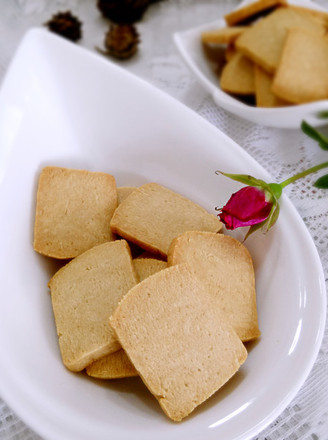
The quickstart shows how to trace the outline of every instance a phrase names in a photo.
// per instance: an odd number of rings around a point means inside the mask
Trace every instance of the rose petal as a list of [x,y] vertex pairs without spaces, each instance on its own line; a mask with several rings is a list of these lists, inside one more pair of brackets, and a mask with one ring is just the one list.
[[265,221],[269,216],[272,206],[272,202],[266,200],[266,194],[264,190],[255,187],[247,186],[232,195],[227,204],[223,207],[219,216],[221,221],[226,225],[227,229],[234,229],[245,226],[251,226]]

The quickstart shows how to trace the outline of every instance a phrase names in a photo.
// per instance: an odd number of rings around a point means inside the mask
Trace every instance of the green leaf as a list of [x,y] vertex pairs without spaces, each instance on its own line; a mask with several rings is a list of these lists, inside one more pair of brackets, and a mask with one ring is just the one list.
[[315,187],[322,189],[328,189],[328,174],[327,174],[323,176],[322,175],[319,179],[318,178],[314,184]]
[[276,222],[279,216],[280,211],[280,207],[278,203],[271,209],[270,215],[266,221],[265,226],[265,232],[268,232],[271,228]]
[[253,233],[258,230],[261,229],[266,221],[265,221],[261,223],[260,223],[250,226],[250,227],[243,240],[243,242]]
[[318,142],[319,146],[324,150],[328,150],[328,137],[323,134],[319,132],[313,127],[305,121],[302,121],[301,128],[304,133],[311,138]]
[[323,119],[328,118],[328,110],[324,110],[326,111],[322,111],[317,113],[317,117]]
[[265,188],[269,185],[264,181],[256,178],[250,175],[240,174],[233,174],[221,172],[217,172],[231,179],[247,185],[250,186],[254,186],[264,188]]

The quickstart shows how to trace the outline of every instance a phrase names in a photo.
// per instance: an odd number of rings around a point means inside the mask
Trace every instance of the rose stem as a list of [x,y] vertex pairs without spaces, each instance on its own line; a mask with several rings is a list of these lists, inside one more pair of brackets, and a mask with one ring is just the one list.
[[328,167],[328,162],[324,162],[324,163],[317,165],[299,173],[291,177],[280,183],[281,187],[283,188],[295,181],[310,174],[318,171],[321,169]]

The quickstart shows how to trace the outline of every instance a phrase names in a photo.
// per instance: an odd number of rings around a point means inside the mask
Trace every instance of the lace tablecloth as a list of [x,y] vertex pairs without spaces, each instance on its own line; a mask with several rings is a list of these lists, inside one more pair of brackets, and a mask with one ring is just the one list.
[[[132,59],[119,64],[186,104],[237,142],[279,181],[283,180],[301,170],[327,160],[327,151],[322,150],[299,130],[286,130],[270,128],[250,123],[229,114],[215,106],[210,96],[200,87],[179,56],[172,41],[172,33],[209,21],[226,13],[239,3],[234,0],[165,0],[153,3],[138,26],[141,40],[139,53]],[[102,46],[105,32],[109,23],[101,17],[96,7],[96,0],[0,0],[0,81],[2,79],[15,50],[24,34],[29,28],[42,25],[56,12],[70,10],[83,21],[83,37],[79,44],[93,51],[96,46]],[[322,345],[317,359],[310,375],[295,398],[271,426],[257,436],[257,440],[328,440],[328,326],[327,324]],[[325,273],[326,288],[328,277],[328,191],[316,189],[312,186],[313,177],[309,176],[286,188],[286,192],[302,217],[313,238],[321,258]],[[0,440],[36,440],[40,438],[36,433],[32,432],[0,398]],[[327,0],[322,0],[321,4],[327,7]]]

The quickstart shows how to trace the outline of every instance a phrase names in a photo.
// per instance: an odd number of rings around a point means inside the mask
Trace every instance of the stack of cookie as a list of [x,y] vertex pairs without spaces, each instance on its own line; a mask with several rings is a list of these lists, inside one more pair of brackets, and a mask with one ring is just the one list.
[[253,97],[257,107],[278,107],[295,104],[300,104],[328,98],[328,13],[321,11],[289,4],[284,0],[258,0],[224,16],[228,27],[211,30],[202,34],[202,42],[206,45],[226,45],[226,63],[221,72],[220,83],[221,89],[237,97]]
[[174,421],[180,421],[215,392],[236,373],[248,356],[243,342],[256,339],[260,335],[257,316],[254,271],[251,257],[245,246],[233,238],[220,233],[222,225],[217,218],[192,201],[175,192],[156,183],[147,183],[137,188],[116,187],[115,178],[109,174],[55,167],[47,167],[42,170],[38,186],[34,235],[34,249],[42,255],[63,260],[63,265],[49,281],[52,304],[62,360],[67,369],[76,372],[86,371],[89,376],[106,379],[140,376],[149,390],[158,400],[165,413]]

